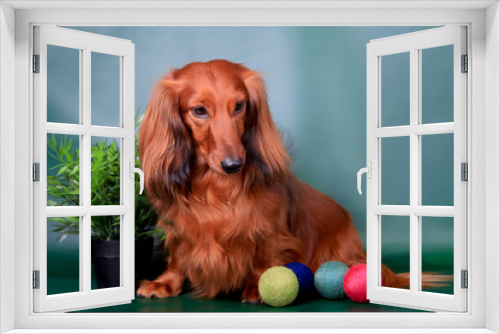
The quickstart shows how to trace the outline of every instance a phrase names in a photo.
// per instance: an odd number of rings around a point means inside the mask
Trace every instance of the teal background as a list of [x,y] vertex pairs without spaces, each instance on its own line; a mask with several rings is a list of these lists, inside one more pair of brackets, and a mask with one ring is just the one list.
[[[363,195],[359,195],[356,188],[356,172],[366,165],[366,46],[370,40],[427,29],[432,27],[69,27],[78,30],[127,39],[135,43],[136,57],[136,105],[144,112],[156,81],[173,68],[179,68],[191,62],[223,58],[261,72],[267,85],[270,107],[275,121],[292,147],[293,170],[299,178],[332,197],[349,211],[364,243],[366,239],[366,210],[365,183],[363,179]],[[423,56],[423,119],[424,123],[453,121],[453,72],[450,63],[451,45],[426,51]],[[452,151],[453,135],[422,139],[424,205],[453,205]],[[382,125],[387,126],[404,125],[409,123],[409,61],[403,54],[382,58]],[[409,204],[409,165],[408,138],[384,139],[382,146],[382,177],[387,186],[382,189],[383,204]],[[115,57],[101,55],[92,66],[92,76],[100,85],[97,93],[93,91],[92,106],[104,106],[92,111],[102,125],[113,125],[116,120],[116,83],[118,79]],[[435,267],[450,270],[448,258],[453,257],[452,239],[453,225],[441,218],[435,218],[424,236],[423,243]],[[409,247],[408,230],[389,230],[383,240],[383,254],[394,256],[384,260],[389,267],[405,269]],[[60,101],[49,110],[51,121],[64,121],[70,105]],[[55,90],[74,91],[74,81],[55,80],[48,86]],[[56,54],[49,61],[49,66],[57,66],[64,59]],[[74,58],[72,66],[78,66],[78,59]]]

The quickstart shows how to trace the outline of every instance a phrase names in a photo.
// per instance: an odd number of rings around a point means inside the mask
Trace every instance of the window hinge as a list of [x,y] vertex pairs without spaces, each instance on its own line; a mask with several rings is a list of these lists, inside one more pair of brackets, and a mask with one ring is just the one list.
[[468,55],[462,54],[461,57],[461,73],[468,73]]
[[36,54],[34,54],[33,57],[33,73],[40,73],[40,55]]
[[461,288],[463,289],[467,289],[468,287],[468,271],[466,270],[461,270]]
[[461,163],[461,181],[468,181],[468,164],[466,163]]
[[33,282],[33,286],[32,284],[33,289],[40,289],[40,271],[38,270],[34,270],[33,273],[33,278],[32,276]]
[[40,181],[40,164],[38,163],[34,163],[33,166],[33,171],[32,169],[33,177],[33,181],[38,182]]

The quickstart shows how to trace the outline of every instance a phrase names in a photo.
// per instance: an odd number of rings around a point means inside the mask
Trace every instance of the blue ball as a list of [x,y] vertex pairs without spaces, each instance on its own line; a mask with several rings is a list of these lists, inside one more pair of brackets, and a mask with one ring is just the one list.
[[314,278],[314,284],[318,292],[324,297],[328,299],[338,299],[345,298],[345,293],[343,285],[344,276],[349,269],[348,266],[341,262],[335,261],[329,261],[320,266],[316,272]]
[[302,295],[311,289],[314,283],[314,275],[312,271],[305,265],[301,263],[297,262],[293,262],[284,266],[292,271],[297,277],[299,284],[299,295],[303,296]]

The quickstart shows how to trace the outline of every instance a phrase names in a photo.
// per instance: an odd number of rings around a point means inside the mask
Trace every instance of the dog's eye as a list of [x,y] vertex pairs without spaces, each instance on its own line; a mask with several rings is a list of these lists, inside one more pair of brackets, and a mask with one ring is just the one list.
[[196,116],[200,117],[204,117],[208,114],[206,109],[203,107],[197,106],[193,108],[192,109],[192,113]]
[[245,107],[245,101],[238,101],[236,104],[234,113],[237,114],[243,111]]

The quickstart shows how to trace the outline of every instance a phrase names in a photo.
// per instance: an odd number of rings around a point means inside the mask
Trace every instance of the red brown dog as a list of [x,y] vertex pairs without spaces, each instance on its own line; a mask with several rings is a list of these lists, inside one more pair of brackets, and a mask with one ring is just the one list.
[[[166,231],[166,246],[169,250],[168,269],[153,281],[143,281],[137,293],[143,296],[162,298],[179,295],[186,277],[201,297],[211,298],[221,293],[242,291],[242,302],[261,303],[257,287],[261,274],[270,267],[297,261],[308,265],[313,272],[325,261],[341,261],[349,266],[367,261],[359,236],[348,212],[331,198],[300,181],[289,169],[290,160],[271,115],[267,101],[264,83],[259,74],[241,65],[222,60],[215,60],[205,63],[192,63],[179,70],[174,70],[160,80],[155,88],[140,131],[140,157],[146,180],[146,189],[151,203],[164,218],[159,223]],[[383,267],[384,286],[408,285],[408,275],[397,275]],[[174,222],[166,225],[165,220]]]

